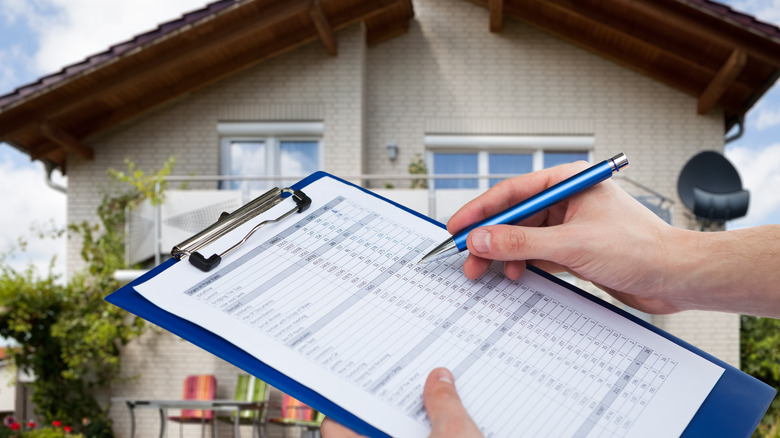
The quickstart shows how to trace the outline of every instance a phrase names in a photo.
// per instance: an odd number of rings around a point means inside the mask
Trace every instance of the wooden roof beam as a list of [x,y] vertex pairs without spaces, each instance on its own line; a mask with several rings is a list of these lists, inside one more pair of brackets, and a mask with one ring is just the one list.
[[407,32],[409,28],[409,20],[404,18],[392,21],[383,26],[371,30],[371,32],[367,34],[367,46],[374,46],[402,34]]
[[743,50],[735,49],[699,97],[698,108],[698,114],[703,115],[707,114],[728,89],[733,85],[737,77],[741,72],[746,64],[747,56]]
[[60,129],[48,122],[44,122],[39,126],[41,134],[46,138],[69,152],[75,153],[85,160],[94,160],[94,153],[93,149],[83,144],[80,140]]
[[379,14],[375,14],[363,21],[366,28],[366,42],[368,46],[372,46],[404,33],[408,31],[411,20],[414,15],[412,4],[410,0],[400,0],[388,5],[382,13],[395,18],[387,18]]
[[348,9],[332,17],[330,21],[337,30],[352,24],[362,21],[367,21],[379,16],[399,7],[411,7],[411,0],[374,0],[367,2],[360,2],[357,6]]
[[500,33],[502,29],[503,9],[503,0],[489,0],[488,8],[489,10],[489,24],[490,32],[496,33]]
[[31,161],[39,160],[50,159],[58,152],[63,150],[55,144],[50,141],[44,139],[45,143],[40,142],[31,146],[28,148]]
[[337,56],[337,41],[333,30],[322,8],[320,0],[313,0],[309,10],[309,13],[314,23],[320,38],[325,46],[329,54],[333,56]]

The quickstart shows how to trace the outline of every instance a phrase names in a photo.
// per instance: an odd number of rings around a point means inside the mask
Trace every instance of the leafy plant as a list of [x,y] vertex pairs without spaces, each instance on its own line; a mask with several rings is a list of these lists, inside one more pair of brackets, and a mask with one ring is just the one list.
[[[126,190],[104,195],[97,212],[101,223],[94,225],[86,222],[68,227],[70,231],[81,236],[83,243],[81,254],[89,267],[66,282],[52,272],[53,261],[46,276],[42,276],[31,266],[20,272],[7,265],[5,256],[0,258],[0,336],[15,340],[19,346],[12,351],[16,367],[35,376],[31,398],[37,409],[38,418],[50,423],[56,421],[73,425],[75,429],[93,430],[89,437],[110,437],[110,425],[105,411],[92,395],[96,389],[108,387],[119,378],[121,347],[142,334],[145,328],[144,321],[104,301],[104,296],[120,287],[113,275],[115,270],[126,267],[124,259],[124,223],[126,211],[148,197],[154,203],[162,202],[162,190],[165,186],[164,176],[169,174],[175,163],[171,157],[160,171],[146,174],[127,161],[128,172],[108,171],[113,179],[122,183]],[[65,430],[56,428],[25,431],[24,438],[43,438],[69,436]],[[25,247],[23,239],[19,246]]]
[[[410,163],[408,168],[410,174],[415,175],[427,175],[428,173],[427,166],[423,158],[420,154],[416,154]],[[424,177],[419,179],[411,179],[411,188],[424,188],[422,189],[428,188],[428,181]]]
[[[66,425],[63,426],[61,421],[57,420],[52,421],[52,426],[40,427],[34,422],[30,421],[24,424],[19,423],[11,416],[6,416],[3,421],[3,426],[0,426],[0,438],[84,438],[85,436],[81,434],[73,432],[71,427]],[[86,437],[93,438],[90,434]]]
[[[740,345],[740,358],[742,370],[751,375],[780,390],[780,320],[769,318],[764,318],[749,316],[741,316]],[[780,417],[780,399],[775,397],[754,436],[769,437],[780,437],[780,425],[778,421]]]

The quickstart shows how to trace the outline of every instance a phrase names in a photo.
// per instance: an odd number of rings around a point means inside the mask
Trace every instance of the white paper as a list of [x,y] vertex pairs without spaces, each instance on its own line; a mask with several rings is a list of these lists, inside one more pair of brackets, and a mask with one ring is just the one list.
[[[449,236],[446,231],[373,196],[325,176],[304,189],[313,202],[308,211],[263,228],[213,272],[203,273],[186,262],[178,263],[136,289],[157,306],[208,329],[390,435],[408,437],[426,437],[431,429],[421,401],[425,378],[434,367],[444,366],[453,371],[464,404],[486,437],[524,436],[623,437],[679,436],[720,377],[723,369],[641,326],[530,271],[514,282],[493,270],[475,282],[464,277],[461,268],[464,255],[417,266],[420,257]],[[201,251],[206,256],[232,246],[256,223],[290,209],[291,201],[284,202]]]

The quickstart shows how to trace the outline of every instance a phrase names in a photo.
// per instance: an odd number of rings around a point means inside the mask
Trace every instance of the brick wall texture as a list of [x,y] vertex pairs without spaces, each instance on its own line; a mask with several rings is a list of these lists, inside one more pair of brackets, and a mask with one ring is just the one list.
[[[415,16],[407,33],[369,48],[361,24],[337,32],[338,56],[331,57],[318,41],[248,69],[176,100],[89,141],[96,153],[93,162],[69,156],[68,222],[94,221],[101,195],[110,189],[107,168],[123,169],[125,158],[133,161],[142,169],[159,169],[168,156],[176,156],[176,175],[217,175],[219,171],[219,139],[216,123],[230,121],[323,120],[324,170],[335,174],[404,173],[415,154],[423,154],[425,134],[592,135],[595,139],[593,158],[602,159],[624,151],[632,162],[627,174],[632,179],[676,201],[676,175],[689,157],[704,149],[723,150],[723,118],[717,110],[706,116],[696,115],[696,99],[525,24],[505,18],[502,33],[489,33],[487,9],[459,0],[415,0]],[[114,388],[106,397],[178,398],[186,375],[206,373],[218,376],[218,398],[232,398],[238,369],[179,339],[158,329],[123,350],[124,374],[132,379]],[[738,316],[706,312],[688,312],[674,316],[652,317],[653,323],[731,364],[739,364]],[[138,436],[155,436],[159,424],[156,410],[137,411]],[[123,405],[114,402],[111,411],[118,437],[129,436],[129,415]],[[79,255],[80,241],[69,240],[68,266],[71,273],[83,268]],[[680,201],[675,202],[673,224],[683,227],[695,226],[684,215]],[[386,152],[387,142],[396,142],[400,148],[398,160],[389,161]],[[200,435],[200,427],[184,426],[187,436]]]

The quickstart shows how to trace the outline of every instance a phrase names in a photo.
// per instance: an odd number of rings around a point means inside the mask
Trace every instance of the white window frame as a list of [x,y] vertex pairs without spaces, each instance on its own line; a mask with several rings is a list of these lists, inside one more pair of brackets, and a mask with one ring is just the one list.
[[264,142],[266,146],[266,176],[279,178],[271,181],[277,183],[289,176],[298,177],[303,175],[280,175],[280,146],[282,141],[317,141],[318,168],[322,168],[324,160],[324,150],[322,136],[324,129],[324,123],[320,121],[304,121],[300,122],[219,122],[217,128],[220,139],[220,175],[230,175],[231,163],[230,145],[234,142]]
[[[425,136],[426,161],[430,174],[435,175],[434,160],[434,153],[476,153],[478,157],[478,176],[485,177],[489,175],[489,154],[510,152],[532,154],[533,166],[532,171],[541,170],[544,165],[544,152],[587,152],[587,161],[592,161],[593,149],[595,142],[593,135],[582,135],[560,136],[556,135],[542,136],[490,135],[441,135],[431,134]],[[489,188],[489,178],[479,178],[478,189],[485,191]],[[428,187],[434,187],[431,180]]]

